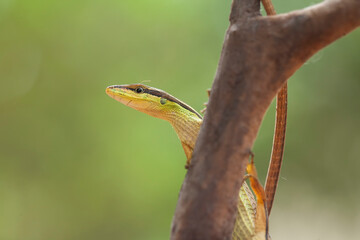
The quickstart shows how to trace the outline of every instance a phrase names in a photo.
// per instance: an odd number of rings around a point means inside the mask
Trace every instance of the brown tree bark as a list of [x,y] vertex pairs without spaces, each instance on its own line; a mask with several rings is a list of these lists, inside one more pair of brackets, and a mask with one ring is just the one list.
[[203,124],[194,151],[191,165],[183,184],[175,214],[172,226],[171,239],[230,239],[234,223],[238,198],[238,192],[241,185],[248,159],[249,151],[252,147],[265,112],[281,87],[292,74],[308,59],[319,50],[337,39],[353,30],[360,25],[360,0],[329,0],[305,9],[268,17],[261,17],[259,0],[233,0],[230,16],[230,26],[227,30],[219,63]]

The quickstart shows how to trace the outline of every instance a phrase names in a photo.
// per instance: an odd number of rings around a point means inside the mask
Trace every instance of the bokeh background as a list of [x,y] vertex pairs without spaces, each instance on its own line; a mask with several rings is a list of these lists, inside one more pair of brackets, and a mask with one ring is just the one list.
[[[54,1],[0,0],[0,240],[125,239],[168,239],[179,189],[185,174],[185,156],[175,133],[169,124],[126,107],[105,95],[106,85],[133,83],[150,80],[145,83],[165,90],[199,110],[207,99],[205,90],[211,86],[216,69],[228,20],[230,1],[202,0],[197,1],[153,0],[88,0]],[[359,239],[360,213],[358,202],[360,194],[359,180],[360,160],[360,31],[356,30],[318,53],[303,66],[289,81],[289,111],[284,164],[275,203],[270,220],[271,236],[275,239]],[[274,103],[266,115],[254,148],[261,178],[264,182],[271,148],[274,123]],[[273,0],[279,13],[306,7],[320,1]]]

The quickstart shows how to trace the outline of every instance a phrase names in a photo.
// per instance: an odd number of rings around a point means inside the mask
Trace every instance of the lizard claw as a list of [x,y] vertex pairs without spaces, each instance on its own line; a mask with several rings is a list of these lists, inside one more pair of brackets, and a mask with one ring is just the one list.
[[[202,114],[205,114],[207,108],[208,102],[205,102],[203,105],[206,107],[200,111]],[[210,98],[211,89],[207,89],[208,98],[209,96]]]

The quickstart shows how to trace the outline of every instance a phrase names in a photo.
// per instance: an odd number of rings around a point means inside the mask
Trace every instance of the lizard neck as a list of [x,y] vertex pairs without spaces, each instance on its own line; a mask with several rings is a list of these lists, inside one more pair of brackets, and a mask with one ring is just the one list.
[[186,155],[188,160],[190,159],[197,139],[201,124],[202,124],[202,119],[198,116],[185,110],[178,110],[180,111],[175,111],[170,114],[166,120],[170,122],[177,134],[177,135],[181,142]]

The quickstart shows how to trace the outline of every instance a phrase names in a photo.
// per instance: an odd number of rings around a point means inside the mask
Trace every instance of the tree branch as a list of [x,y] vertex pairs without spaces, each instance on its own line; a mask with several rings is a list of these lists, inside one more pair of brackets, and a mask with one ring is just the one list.
[[173,222],[171,239],[230,239],[234,224],[239,189],[241,185],[248,159],[248,154],[253,144],[263,117],[272,100],[286,80],[312,55],[317,51],[360,25],[360,0],[329,0],[315,6],[306,9],[285,14],[268,17],[260,17],[256,15],[258,1],[250,0],[234,0],[232,7],[230,19],[231,23],[227,31],[217,71],[203,124],[194,151],[191,165],[183,184]]
[[260,14],[260,1],[258,0],[234,0],[232,3],[230,15],[229,20],[232,23],[237,21],[244,17],[246,18],[250,16],[259,16]]
[[[264,19],[264,24],[269,24],[267,33],[269,38],[276,42],[270,44],[278,48],[277,56],[281,58],[288,64],[280,64],[288,71],[283,71],[289,77],[309,58],[318,51],[351,31],[355,28],[360,25],[360,1],[356,0],[328,0],[308,8],[274,16]],[[286,46],[279,44],[285,44]],[[274,35],[279,37],[274,37]]]

